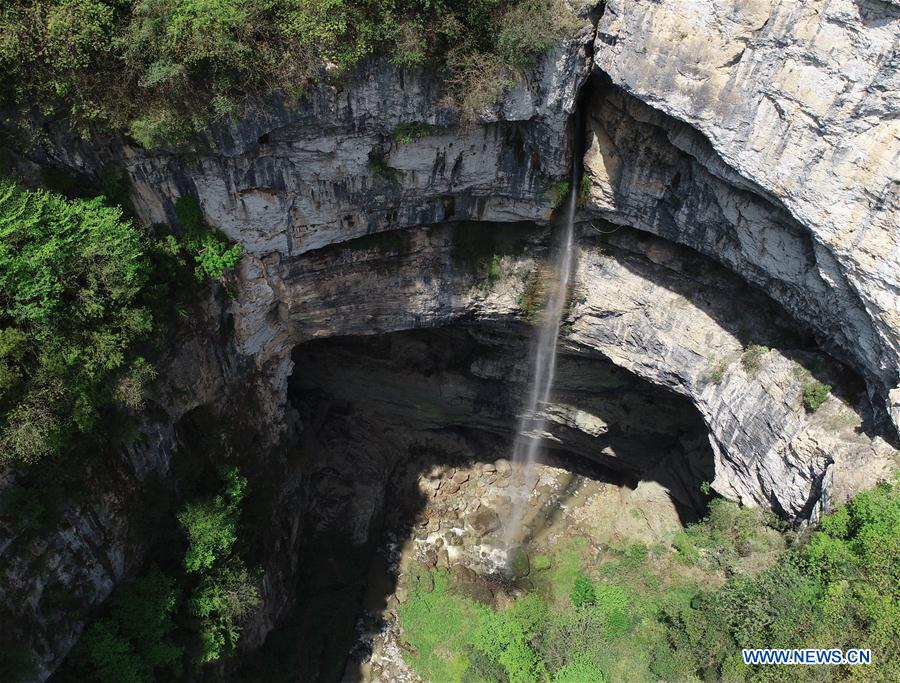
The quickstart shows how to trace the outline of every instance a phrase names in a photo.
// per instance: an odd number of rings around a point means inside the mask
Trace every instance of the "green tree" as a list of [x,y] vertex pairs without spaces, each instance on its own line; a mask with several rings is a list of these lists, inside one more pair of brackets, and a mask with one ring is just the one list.
[[260,601],[253,574],[249,571],[233,547],[238,537],[237,528],[247,482],[236,467],[226,467],[219,471],[223,490],[216,495],[189,502],[177,517],[188,538],[188,546],[184,559],[184,566],[187,572],[199,576],[199,581],[190,598],[191,613],[198,618],[200,649],[196,659],[201,663],[213,661],[234,650],[240,635],[241,623]]
[[32,463],[67,450],[79,436],[93,433],[104,410],[115,403],[117,382],[126,381],[130,387],[118,395],[133,406],[139,399],[144,384],[152,378],[145,362],[133,353],[137,343],[147,338],[153,327],[151,311],[138,298],[150,272],[145,239],[122,215],[121,209],[104,205],[102,198],[91,200],[67,200],[55,194],[19,190],[12,182],[0,180],[0,450],[5,458]]
[[174,580],[153,566],[145,575],[133,583],[116,591],[108,615],[97,622],[87,631],[83,644],[97,680],[103,683],[150,683],[166,672],[168,677],[180,676],[183,648],[178,643],[179,635],[173,618],[177,611],[180,599],[180,593]]

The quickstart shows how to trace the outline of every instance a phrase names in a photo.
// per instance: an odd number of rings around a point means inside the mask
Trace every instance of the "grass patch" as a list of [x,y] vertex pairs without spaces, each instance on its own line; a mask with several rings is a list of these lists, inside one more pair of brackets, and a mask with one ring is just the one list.
[[401,124],[396,127],[393,132],[394,141],[402,145],[409,144],[428,136],[431,129],[429,125],[425,123],[414,122]]
[[718,385],[721,382],[728,368],[728,362],[724,359],[711,360],[709,365],[704,379],[709,383]]
[[535,269],[529,273],[526,277],[523,290],[519,295],[517,299],[517,303],[521,309],[524,316],[527,320],[534,320],[542,309],[544,305],[544,286],[543,279],[539,270]]
[[825,401],[831,392],[832,387],[816,380],[812,380],[805,385],[803,389],[803,404],[808,412],[813,413],[817,411]]
[[745,370],[751,377],[755,377],[761,368],[764,356],[770,351],[769,347],[755,344],[750,346],[741,354],[741,363]]
[[472,627],[488,609],[470,599],[450,593],[450,575],[444,570],[435,570],[431,575],[433,579],[433,587],[429,592],[419,584],[414,588],[407,602],[398,607],[398,614],[403,626],[404,637],[413,650],[403,655],[419,674],[429,680],[451,683],[462,681],[470,663],[470,633]]

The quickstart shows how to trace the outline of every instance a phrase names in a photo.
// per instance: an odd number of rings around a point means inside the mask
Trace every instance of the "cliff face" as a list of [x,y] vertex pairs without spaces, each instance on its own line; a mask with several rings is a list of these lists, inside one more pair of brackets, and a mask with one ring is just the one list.
[[[591,25],[547,56],[481,122],[463,127],[442,103],[438,81],[373,60],[346,83],[321,87],[297,108],[275,103],[197,144],[194,152],[146,152],[117,139],[76,144],[61,135],[34,157],[92,176],[110,162],[126,168],[137,212],[146,223],[173,219],[173,202],[182,195],[196,195],[208,220],[247,250],[233,282],[234,299],[216,303],[162,364],[153,420],[142,445],[125,450],[50,529],[36,533],[0,526],[0,569],[3,609],[37,655],[39,679],[52,673],[112,589],[146,562],[148,542],[140,537],[141,512],[130,497],[155,479],[165,482],[171,505],[181,499],[173,460],[190,457],[190,415],[208,405],[254,439],[237,457],[267,490],[270,529],[261,540],[264,606],[245,631],[244,646],[254,648],[291,608],[302,537],[315,538],[316,519],[350,531],[347,545],[365,547],[378,525],[393,464],[412,444],[378,430],[371,414],[349,423],[379,448],[367,451],[324,431],[313,402],[292,400],[288,388],[305,378],[333,398],[367,405],[389,424],[421,431],[466,427],[499,438],[510,435],[526,368],[530,300],[543,278],[554,183],[567,177],[579,90],[589,83],[584,100],[588,189],[579,219],[578,269],[560,340],[570,364],[561,366],[560,397],[548,408],[550,429],[559,449],[633,478],[658,476],[685,505],[698,505],[698,483],[711,478],[715,491],[749,504],[771,506],[791,521],[807,520],[888,474],[896,453],[880,436],[872,400],[900,422],[897,194],[896,51],[900,9],[880,2],[756,2],[725,10],[716,3],[609,2],[595,34]],[[316,340],[367,337],[422,328],[437,336],[421,344],[404,344],[392,370],[313,354]],[[450,376],[440,403],[429,390],[434,352],[453,354],[462,328],[480,343]],[[291,464],[281,451],[298,436],[329,446],[309,471]],[[813,414],[803,407],[802,391],[813,379],[834,385],[833,395]],[[55,584],[70,592],[71,604],[50,620],[45,596]],[[694,433],[688,413],[702,424],[710,446],[678,442],[674,432]],[[751,343],[769,347],[757,369],[748,368],[741,355]],[[427,134],[406,143],[395,134],[400,124],[427,124]],[[331,490],[316,474],[328,466],[349,481]],[[324,492],[367,490],[364,496],[334,496],[332,509]],[[416,368],[401,385],[389,378],[405,366]]]
[[[724,5],[712,1],[659,3],[610,0],[598,26],[594,65],[616,86],[648,106],[613,104],[646,135],[654,135],[668,149],[663,169],[622,171],[629,174],[652,174],[655,187],[621,191],[617,195],[645,195],[645,204],[659,204],[667,189],[680,200],[678,181],[697,182],[710,193],[712,212],[695,225],[696,203],[646,211],[643,227],[712,254],[783,303],[793,315],[812,327],[836,354],[855,364],[887,403],[895,424],[900,424],[900,308],[898,302],[900,179],[900,126],[895,115],[900,107],[900,56],[897,51],[900,11],[896,3],[874,0],[798,1],[762,0]],[[631,147],[623,165],[646,163],[647,157]],[[722,197],[722,182],[738,190],[730,197]],[[620,156],[613,141],[612,160]],[[600,117],[623,117],[606,111]],[[641,203],[632,196],[626,204]]]

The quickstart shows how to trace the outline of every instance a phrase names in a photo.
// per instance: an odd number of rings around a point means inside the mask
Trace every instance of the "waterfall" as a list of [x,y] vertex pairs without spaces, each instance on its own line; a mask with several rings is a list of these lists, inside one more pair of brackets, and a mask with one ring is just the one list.
[[530,494],[536,483],[536,462],[546,428],[545,408],[550,398],[556,370],[557,344],[562,316],[566,307],[568,285],[573,264],[574,240],[574,222],[577,204],[580,157],[573,153],[573,166],[564,222],[553,264],[555,275],[533,349],[532,364],[532,380],[524,410],[520,415],[512,457],[514,472],[524,474],[524,482],[512,490],[512,503],[505,527],[504,539],[507,549],[512,546],[523,524]]

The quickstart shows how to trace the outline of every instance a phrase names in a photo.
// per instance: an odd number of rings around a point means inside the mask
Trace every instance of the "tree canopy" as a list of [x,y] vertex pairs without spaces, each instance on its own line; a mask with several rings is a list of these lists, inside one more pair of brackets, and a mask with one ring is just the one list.
[[150,310],[137,299],[150,271],[143,235],[123,216],[121,209],[105,205],[102,199],[70,200],[48,192],[19,190],[12,182],[0,180],[0,452],[3,458],[31,463],[65,450],[78,435],[93,431],[103,406],[115,400],[133,408],[140,408],[141,386],[154,373],[147,362],[132,353],[135,344],[150,333],[153,324]]
[[328,69],[342,74],[373,52],[384,51],[397,63],[409,67],[429,65],[446,73],[466,97],[481,92],[477,106],[496,96],[508,79],[501,71],[524,66],[574,25],[572,13],[561,0],[12,0],[0,6],[0,107],[26,113],[69,115],[82,132],[103,128],[127,130],[135,140],[147,146],[180,141],[213,120],[234,114],[248,96],[279,90],[290,96],[303,92]]

